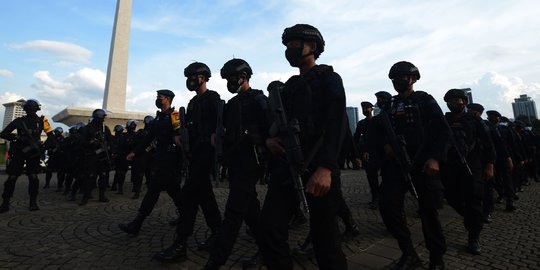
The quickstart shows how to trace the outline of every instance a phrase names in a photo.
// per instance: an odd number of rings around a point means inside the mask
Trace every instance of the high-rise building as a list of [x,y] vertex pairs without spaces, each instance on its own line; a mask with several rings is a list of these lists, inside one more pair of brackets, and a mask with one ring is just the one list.
[[358,108],[356,107],[346,107],[346,111],[348,118],[348,124],[350,129],[352,133],[354,133],[356,129],[356,126],[359,120],[358,112]]
[[14,102],[9,102],[2,105],[5,107],[5,111],[2,128],[3,130],[10,122],[19,117],[26,115],[25,111],[22,108],[22,104],[25,100],[21,99]]
[[536,106],[534,100],[533,101],[531,97],[528,97],[525,93],[518,98],[514,99],[515,102],[512,103],[513,112],[514,116],[514,119],[516,119],[520,116],[524,116],[528,118],[529,123],[531,119],[537,119],[537,113]]
[[461,88],[463,89],[458,89],[464,92],[468,99],[468,104],[473,103],[472,91],[471,88]]

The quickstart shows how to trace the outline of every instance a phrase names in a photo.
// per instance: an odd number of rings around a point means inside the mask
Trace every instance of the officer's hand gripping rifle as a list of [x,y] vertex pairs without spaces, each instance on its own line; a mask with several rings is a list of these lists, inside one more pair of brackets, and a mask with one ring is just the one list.
[[216,124],[215,143],[214,178],[215,184],[217,188],[219,181],[220,170],[223,154],[223,137],[224,133],[223,122],[223,109],[225,104],[225,100],[219,100],[217,106],[217,119]]
[[397,162],[400,169],[405,182],[409,187],[411,194],[418,200],[418,195],[415,187],[412,181],[410,173],[413,164],[412,163],[406,149],[406,143],[403,137],[399,137],[395,134],[394,130],[391,125],[387,112],[381,110],[380,115],[382,122],[383,127],[387,136],[389,140]]
[[186,178],[187,180],[188,174],[189,164],[191,157],[190,158],[189,138],[189,134],[187,126],[186,117],[186,111],[185,107],[180,107],[179,111],[180,119],[180,125],[179,134],[181,139],[182,145],[182,152],[183,156],[182,165],[182,173]]
[[271,112],[272,112],[279,131],[279,136],[285,149],[286,157],[290,172],[293,179],[294,187],[296,189],[298,198],[302,204],[304,214],[309,215],[309,208],[306,197],[304,192],[304,188],[301,176],[302,176],[305,170],[305,163],[299,137],[300,129],[299,123],[297,119],[291,119],[288,123],[280,93],[283,88],[283,84],[272,83],[268,86],[269,96],[268,100]]

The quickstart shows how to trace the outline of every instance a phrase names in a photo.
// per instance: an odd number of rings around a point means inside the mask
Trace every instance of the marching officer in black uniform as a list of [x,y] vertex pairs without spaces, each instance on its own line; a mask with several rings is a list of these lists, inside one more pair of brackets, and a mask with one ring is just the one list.
[[[446,125],[441,109],[433,97],[426,92],[413,90],[413,85],[420,77],[419,69],[409,62],[401,61],[393,65],[390,70],[389,76],[398,95],[393,98],[390,117],[390,121],[397,137],[403,139],[406,143],[406,151],[411,161],[410,176],[418,194],[419,214],[422,221],[424,237],[426,242],[426,246],[430,253],[430,260],[429,269],[444,269],[443,256],[446,250],[446,243],[441,226],[437,210],[442,207],[443,189],[439,174],[439,164],[446,157],[445,150],[449,137],[449,131]],[[393,269],[412,269],[422,263],[414,249],[404,212],[404,195],[410,189],[410,183],[406,183],[404,176],[395,156],[398,150],[392,148],[390,144],[384,144],[386,160],[382,164],[382,181],[380,187],[380,212],[387,229],[396,239],[403,255]]]
[[49,188],[52,177],[53,172],[57,172],[57,187],[56,192],[62,191],[66,174],[65,170],[66,158],[63,146],[64,141],[63,130],[61,127],[58,127],[53,130],[54,138],[49,138],[45,141],[44,146],[47,152],[48,158],[47,163],[44,189]]
[[362,112],[365,118],[358,122],[354,135],[355,142],[357,142],[362,162],[362,166],[365,170],[372,197],[371,201],[369,203],[369,207],[372,209],[377,209],[379,202],[379,182],[378,178],[380,166],[380,159],[379,150],[376,146],[381,144],[376,143],[377,139],[380,137],[376,130],[379,125],[373,115],[373,105],[369,102],[361,102]]
[[501,126],[501,114],[495,110],[491,110],[486,112],[489,122],[488,126],[491,131],[492,137],[494,141],[494,145],[497,146],[496,150],[495,177],[495,188],[499,194],[500,199],[504,198],[506,202],[506,211],[515,211],[514,201],[515,195],[512,179],[512,172],[514,168],[514,159],[519,157],[513,154],[513,150],[514,140],[508,127],[503,124]]
[[249,79],[253,73],[251,68],[247,62],[241,59],[233,59],[225,63],[221,71],[221,77],[227,80],[227,91],[237,95],[229,100],[224,110],[224,126],[225,130],[224,143],[224,158],[229,174],[229,196],[225,208],[224,219],[218,231],[211,249],[209,260],[204,269],[217,269],[225,263],[231,252],[241,226],[244,219],[258,243],[260,203],[257,197],[256,187],[261,169],[265,161],[266,148],[263,143],[268,136],[269,122],[267,98],[261,90],[252,89],[249,84]]
[[112,136],[110,129],[103,123],[107,115],[104,109],[95,109],[92,114],[92,121],[80,130],[80,137],[83,153],[83,168],[82,183],[83,197],[79,205],[86,205],[90,199],[92,190],[96,185],[96,181],[98,181],[97,185],[99,192],[99,202],[108,202],[109,200],[105,195],[107,184],[107,175],[112,166],[112,162],[110,152],[110,147]]
[[186,118],[189,135],[189,144],[190,156],[188,172],[188,176],[182,189],[181,203],[179,209],[180,219],[176,227],[177,235],[175,241],[171,246],[155,255],[155,259],[167,261],[184,259],[186,255],[186,242],[188,237],[192,235],[199,206],[201,206],[207,225],[211,231],[209,239],[199,244],[199,249],[207,249],[221,222],[221,214],[216,201],[210,177],[214,167],[214,148],[213,143],[216,130],[218,102],[221,102],[219,94],[214,91],[207,89],[206,84],[211,76],[210,70],[205,63],[195,62],[184,68],[184,73],[188,90],[197,92],[188,104]]
[[[29,181],[29,185],[28,190],[30,198],[29,211],[39,210],[37,203],[37,198],[39,186],[39,180],[37,175],[40,170],[41,144],[40,139],[41,133],[44,131],[49,138],[53,137],[53,131],[47,119],[43,116],[37,116],[36,112],[40,110],[40,103],[34,99],[30,99],[22,103],[22,109],[26,112],[26,116],[19,117],[11,122],[6,127],[0,134],[0,138],[10,141],[11,153],[6,169],[8,177],[4,184],[4,190],[2,195],[3,201],[0,207],[0,213],[9,212],[10,200],[13,195],[16,181],[23,171],[24,166],[26,163],[26,171]],[[16,130],[16,134],[11,133]]]
[[63,148],[66,156],[66,171],[65,186],[64,190],[63,195],[69,195],[68,200],[75,201],[76,197],[76,191],[72,193],[73,189],[78,189],[80,186],[80,177],[82,169],[80,168],[82,165],[82,152],[80,140],[80,135],[79,130],[85,125],[82,123],[78,123],[78,124],[71,126],[68,131],[68,135],[65,139],[63,144]]
[[[144,152],[141,153],[141,155],[136,155],[132,161],[132,165],[131,180],[133,184],[132,192],[134,193],[131,199],[138,199],[141,191],[143,179],[146,175],[147,182],[152,176],[153,160],[153,156],[155,153],[155,144],[150,143],[152,145],[147,146]],[[133,139],[133,143],[130,148],[133,149],[144,141],[144,139],[150,132],[154,118],[153,116],[148,115],[143,118],[144,125],[145,125],[143,129],[139,129],[135,134]]]
[[[292,77],[286,82],[281,95],[287,120],[297,119],[300,127],[300,144],[304,157],[307,157],[307,172],[302,175],[302,180],[306,185],[307,197],[310,213],[310,223],[316,260],[320,269],[347,269],[347,263],[341,247],[340,234],[336,217],[339,208],[340,168],[338,161],[346,132],[345,93],[341,78],[329,65],[318,65],[314,62],[324,50],[325,43],[321,34],[315,27],[305,24],[298,24],[284,30],[281,41],[286,47],[285,55],[291,66],[298,68],[299,74]],[[288,223],[298,207],[298,191],[294,187],[292,174],[285,157],[285,150],[276,134],[271,134],[266,144],[273,154],[269,163],[270,177],[267,193],[261,214],[261,250],[267,269],[292,269],[293,265],[288,242]]]
[[[132,162],[127,160],[126,157],[132,151],[135,134],[137,123],[135,120],[128,120],[125,127],[126,131],[119,139],[118,144],[116,156],[115,169],[114,183],[116,184],[117,192],[116,194],[123,194],[123,188],[127,171]],[[113,189],[114,185],[113,183]]]
[[442,165],[441,176],[445,189],[446,200],[458,213],[464,217],[464,225],[468,232],[468,251],[474,254],[480,254],[481,248],[479,240],[484,221],[483,216],[483,209],[484,185],[486,181],[491,181],[494,173],[495,151],[489,134],[484,125],[483,120],[472,113],[468,113],[465,108],[468,98],[462,90],[452,89],[445,94],[444,99],[450,111],[444,115],[451,129],[453,138],[448,151],[447,162]]
[[124,132],[124,128],[122,125],[116,124],[113,129],[114,135],[111,140],[111,147],[110,145],[111,152],[111,156],[114,166],[110,169],[115,169],[115,176],[111,187],[111,191],[117,191],[118,185],[118,179],[117,175],[121,174],[121,171],[119,174],[117,168],[122,168],[122,163],[128,163],[125,160],[125,156],[120,158],[118,154],[122,138],[125,134]]
[[156,115],[143,139],[135,146],[134,151],[128,154],[126,158],[128,160],[138,159],[146,157],[148,147],[154,142],[156,151],[154,162],[154,174],[147,182],[148,189],[142,201],[137,215],[134,220],[126,224],[119,224],[119,228],[126,233],[136,235],[138,234],[144,220],[152,211],[159,198],[161,191],[166,191],[173,201],[176,207],[180,207],[181,188],[179,179],[182,159],[180,147],[180,137],[178,132],[181,124],[179,114],[171,105],[173,99],[175,95],[171,90],[165,89],[157,90],[157,97],[155,104],[160,110]]
[[[503,152],[507,150],[500,150],[504,147],[502,144],[500,137],[497,133],[494,127],[488,121],[481,118],[484,108],[481,104],[475,103],[467,104],[468,113],[469,113],[482,120],[482,123],[484,128],[488,134],[493,146],[493,150],[495,151],[495,157],[496,157],[494,165],[495,166],[499,155],[505,155]],[[484,183],[483,211],[483,223],[492,223],[492,213],[494,209],[494,198],[493,193],[495,185],[496,179],[495,175],[497,170],[494,170],[494,177]]]

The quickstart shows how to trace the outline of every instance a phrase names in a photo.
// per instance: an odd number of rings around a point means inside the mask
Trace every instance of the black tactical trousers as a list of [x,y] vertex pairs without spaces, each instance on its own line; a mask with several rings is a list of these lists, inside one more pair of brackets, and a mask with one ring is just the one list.
[[[407,224],[404,209],[404,197],[410,188],[405,182],[401,172],[400,168],[395,161],[391,160],[383,164],[382,173],[382,181],[380,187],[380,198],[379,202],[381,215],[387,229],[391,234],[396,239],[401,250],[405,254],[410,254],[415,252],[411,238],[411,234]],[[427,249],[430,251],[430,260],[434,261],[441,260],[443,255],[446,251],[446,243],[441,226],[439,218],[438,210],[442,205],[442,185],[438,175],[434,176],[429,176],[420,171],[420,169],[412,169],[411,174],[412,180],[416,188],[419,197],[418,202],[419,212],[422,224],[422,228]]]
[[505,198],[508,203],[513,202],[513,196],[515,192],[512,179],[511,172],[507,167],[505,160],[497,160],[495,166],[495,188],[501,197]]
[[484,218],[485,217],[491,214],[494,210],[494,202],[495,204],[494,198],[494,194],[495,178],[492,178],[485,182],[484,187],[483,211]]
[[136,156],[132,163],[131,172],[131,181],[133,184],[132,192],[139,193],[141,190],[143,180],[145,173],[146,167],[152,167],[151,165],[144,162],[145,158],[140,158]]
[[449,205],[459,214],[464,217],[464,224],[469,234],[469,239],[479,239],[480,233],[483,227],[483,204],[482,204],[484,196],[484,181],[482,178],[482,168],[472,166],[471,169],[473,176],[469,175],[468,171],[460,164],[451,163],[444,166],[441,175],[445,189],[445,197]]
[[29,182],[28,193],[30,196],[30,198],[36,198],[38,194],[39,184],[39,180],[36,173],[39,173],[39,156],[30,157],[26,157],[21,153],[19,154],[14,154],[8,165],[5,172],[9,175],[7,179],[4,184],[4,190],[2,196],[4,200],[9,200],[13,195],[17,178],[22,174],[25,162],[26,162],[26,173],[28,177]]
[[142,201],[138,212],[147,217],[152,211],[159,198],[161,191],[166,191],[173,201],[178,210],[179,209],[181,194],[180,172],[181,164],[181,159],[179,153],[162,151],[164,152],[156,153],[156,158],[153,165],[147,167],[155,167],[156,169],[150,178],[147,178],[147,191]]
[[108,183],[108,169],[107,161],[101,159],[96,155],[89,155],[85,156],[83,166],[83,173],[81,176],[81,188],[83,192],[85,200],[89,198],[92,190],[96,187],[96,180],[97,182],[97,186],[101,194],[104,193]]
[[115,173],[112,186],[116,187],[120,190],[122,189],[125,181],[126,174],[129,168],[130,163],[126,160],[124,155],[121,155],[115,159]]
[[372,198],[372,202],[378,202],[379,198],[379,186],[378,173],[379,169],[374,165],[368,162],[366,162],[364,166],[365,166],[365,169],[367,178],[371,193]]
[[[298,206],[298,201],[296,193],[292,186],[285,186],[278,184],[284,180],[276,181],[272,178],[279,177],[273,174],[271,177],[263,207],[261,212],[260,227],[261,244],[260,246],[267,268],[271,270],[285,270],[293,268],[293,264],[288,243],[289,229],[288,225]],[[307,194],[308,203],[310,210],[310,225],[315,255],[319,269],[347,269],[347,262],[341,247],[341,242],[337,219],[337,213],[339,206],[339,177],[332,178],[332,187],[327,195],[320,197],[314,197]]]
[[184,242],[193,234],[196,216],[200,205],[208,227],[215,233],[221,222],[221,214],[215,198],[210,176],[213,169],[213,151],[210,145],[207,147],[201,147],[194,149],[191,162],[189,166],[189,174],[182,189],[181,201],[179,215],[180,213],[180,221],[177,227],[177,241]]
[[138,212],[147,217],[151,213],[160,196],[161,191],[166,191],[173,201],[178,210],[180,206],[181,188],[179,174],[170,170],[157,170],[152,178],[147,180],[148,189],[142,201]]
[[210,260],[223,266],[230,255],[243,221],[244,221],[253,233],[258,244],[259,226],[260,203],[257,197],[256,186],[259,174],[257,170],[251,171],[239,170],[229,169],[229,181],[230,185],[229,194],[225,208],[223,221],[217,232],[215,241],[210,254]]

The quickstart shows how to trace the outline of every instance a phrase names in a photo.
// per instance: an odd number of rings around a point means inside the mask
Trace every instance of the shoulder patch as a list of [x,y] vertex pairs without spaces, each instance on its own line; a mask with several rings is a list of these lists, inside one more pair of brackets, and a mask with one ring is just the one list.
[[53,130],[48,120],[45,116],[42,116],[43,122],[43,131],[44,129],[45,133],[49,133],[53,131]]
[[173,129],[174,130],[178,130],[180,127],[180,116],[179,112],[175,111],[174,110],[171,114],[171,122]]

